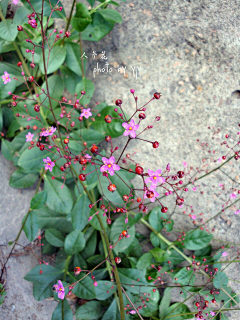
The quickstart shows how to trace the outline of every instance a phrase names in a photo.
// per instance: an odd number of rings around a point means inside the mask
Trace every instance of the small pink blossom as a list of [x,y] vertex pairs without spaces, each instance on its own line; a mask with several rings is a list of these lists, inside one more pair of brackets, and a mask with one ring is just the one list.
[[85,117],[87,120],[91,115],[92,117],[91,109],[89,108],[87,109],[82,109],[82,113],[80,115],[81,117]]
[[196,219],[196,215],[192,215],[191,217],[194,221]]
[[126,122],[122,123],[122,126],[126,129],[123,134],[124,136],[128,136],[128,135],[132,138],[136,138],[136,132],[135,132],[139,127],[139,125],[134,123],[136,122],[133,120],[135,119],[131,119],[129,123]]
[[218,163],[221,163],[222,162],[222,158],[221,156],[218,160]]
[[231,193],[233,194],[230,194],[230,199],[235,199],[236,198],[236,194],[235,193]]
[[98,284],[95,280],[94,283],[93,283],[96,288],[98,285]]
[[228,253],[226,252],[222,252],[222,256],[224,257],[228,256]]
[[37,26],[37,23],[35,19],[30,19],[29,21],[28,19],[28,24],[32,26],[34,28],[38,27]]
[[136,311],[134,310],[130,310],[129,313],[132,314],[136,314]]
[[161,177],[161,169],[160,169],[156,171],[155,172],[151,170],[148,170],[148,174],[149,176],[150,177],[146,178],[145,183],[152,182],[151,187],[155,189],[157,185],[157,183],[165,183],[165,179]]
[[193,187],[193,191],[196,191],[198,189],[195,187]]
[[54,161],[53,163],[52,161],[48,156],[47,159],[43,159],[45,168],[45,170],[48,170],[48,168],[51,173],[52,169],[55,165]]
[[215,316],[216,313],[212,311],[210,311],[211,316]]
[[26,135],[26,142],[31,142],[33,137],[34,137],[34,134],[30,133],[32,132],[27,132],[29,133]]
[[233,213],[238,215],[240,212],[240,210],[238,210]]
[[185,161],[183,161],[183,166],[186,167],[187,167],[187,162]]
[[125,222],[127,225],[128,221],[128,218],[125,218]]
[[8,72],[4,71],[4,76],[3,74],[2,78],[4,82],[4,84],[8,84],[6,83],[11,82],[10,75],[9,76]]
[[17,5],[18,4],[18,0],[14,0],[11,2],[15,5]]
[[102,157],[102,160],[104,164],[105,165],[101,166],[100,171],[103,172],[107,172],[112,176],[113,176],[115,171],[117,171],[121,169],[119,165],[115,164],[115,160],[114,156],[112,156],[108,159],[104,157]]
[[[149,189],[151,191],[155,192],[154,193],[154,196],[151,198],[150,199],[151,202],[155,202],[155,198],[158,197],[159,197],[159,193],[155,191],[155,188],[151,186]],[[147,191],[148,191],[147,189],[144,194],[144,198],[147,199],[148,199],[147,195]]]
[[45,130],[40,133],[40,136],[46,136],[44,137],[48,136],[53,135],[53,134],[57,129],[57,128],[52,126],[51,128],[49,127]]
[[65,295],[65,290],[63,285],[61,281],[59,280],[58,279],[58,284],[56,284],[53,286],[54,290],[58,293],[58,298],[63,300]]

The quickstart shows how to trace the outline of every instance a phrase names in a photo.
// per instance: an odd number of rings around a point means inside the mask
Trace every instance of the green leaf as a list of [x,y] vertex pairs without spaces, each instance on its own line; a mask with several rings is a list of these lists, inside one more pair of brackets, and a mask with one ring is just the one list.
[[213,284],[215,288],[219,289],[224,286],[227,286],[228,282],[228,278],[226,274],[224,272],[218,271],[213,280]]
[[111,9],[98,9],[97,12],[107,21],[115,23],[122,23],[122,18],[120,14],[115,10]]
[[202,249],[198,250],[197,249],[194,253],[195,256],[198,257],[210,256],[212,252],[212,246],[210,245],[207,246]]
[[153,256],[152,255],[149,251],[148,253],[143,254],[140,258],[137,263],[136,268],[142,270],[140,269],[144,269],[150,266],[151,265]]
[[80,230],[75,230],[68,234],[68,235],[65,240],[64,245],[65,252],[69,255],[71,255],[79,252],[83,250],[85,246],[86,242],[86,241],[83,234]]
[[71,213],[73,228],[82,231],[88,223],[88,219],[90,214],[90,210],[89,206],[90,202],[87,195],[85,194],[81,194],[78,198],[75,204]]
[[77,319],[82,320],[95,320],[101,318],[102,314],[103,314],[104,310],[101,304],[101,302],[97,301],[91,301],[86,303],[77,309],[76,314],[75,314]]
[[151,249],[150,252],[153,256],[156,261],[159,262],[159,263],[164,261],[165,259],[165,254],[164,256],[165,251],[163,249],[159,248],[153,248],[155,249]]
[[96,295],[96,299],[101,300],[105,300],[107,299],[116,292],[117,287],[113,282],[104,280],[97,281],[98,284],[96,288],[95,287]]
[[82,75],[81,58],[81,53],[79,45],[75,43],[70,42],[66,42],[66,63],[69,69],[73,71],[75,73],[80,76]]
[[82,32],[88,25],[91,21],[91,17],[87,8],[83,3],[77,3],[76,6],[76,12],[74,16],[72,17],[71,22],[72,27],[79,32]]
[[1,147],[1,151],[3,155],[7,160],[12,161],[11,145],[11,142],[7,141],[9,140],[2,139]]
[[60,301],[57,306],[52,315],[52,320],[72,320],[73,318],[73,313],[69,304],[67,301],[66,297],[65,299]]
[[[62,273],[62,271],[55,268],[50,265],[42,264],[40,265],[38,265],[31,270],[24,278],[25,280],[30,281],[37,284],[44,284],[42,283],[48,284],[55,280],[60,278],[60,276]],[[39,271],[42,270],[42,272],[40,275]]]
[[[75,285],[73,291],[74,294],[78,297],[82,299],[86,299],[88,300],[95,299],[96,296],[95,287],[93,284],[93,282],[89,276],[88,276],[82,280]],[[71,277],[72,280],[76,281],[79,279],[80,279],[86,274],[82,273],[79,273],[81,274],[77,277]],[[76,280],[74,280],[75,278]]]
[[63,213],[68,213],[71,211],[73,204],[73,200],[72,195],[69,189],[65,184],[63,188],[62,187],[62,183],[56,179],[52,180],[49,176],[45,176],[44,188],[47,192],[47,199],[46,203],[49,208],[54,211],[60,213],[65,214]]
[[64,246],[64,242],[65,238],[62,233],[55,229],[47,229],[45,232],[45,237],[48,242],[52,245],[56,247],[62,247]]
[[76,92],[79,96],[82,90],[86,92],[86,94],[81,98],[80,103],[83,105],[89,104],[89,102],[90,102],[94,92],[94,86],[93,82],[86,78],[82,78],[78,83],[76,86]]
[[[164,319],[181,320],[192,319],[193,314],[188,314],[186,313],[191,313],[190,309],[184,304],[180,303],[175,303],[169,307],[166,311],[166,314]],[[181,315],[173,317],[174,315],[178,315],[176,314],[184,314],[182,315]],[[167,316],[169,313],[169,317]],[[175,310],[172,312],[170,311]]]
[[52,211],[45,207],[44,208],[33,210],[37,215],[38,216],[39,228],[41,229],[45,229],[54,228],[63,233],[68,233],[72,231],[72,226],[71,221],[70,221],[66,219],[68,218],[61,214]]
[[27,15],[32,13],[28,9],[24,7],[19,7],[16,12],[13,19],[13,23],[16,25],[22,25],[28,22],[28,20]]
[[38,301],[44,300],[52,296],[53,294],[52,285],[51,285],[47,283],[43,283],[39,284],[35,283],[33,285],[33,294],[34,298]]
[[9,185],[13,188],[20,189],[28,188],[32,186],[37,180],[38,178],[38,174],[30,173],[25,173],[23,169],[20,168],[13,172],[13,173],[9,181]]
[[[101,226],[98,220],[98,217],[100,218],[105,229],[107,228],[107,225],[106,218],[107,217],[103,216],[104,212],[103,210],[99,210],[98,216],[97,218],[97,215],[93,215],[95,216],[90,220],[90,224],[91,224],[93,228],[99,231],[103,231],[102,230]],[[92,211],[92,214],[96,213],[95,212],[94,208]]]
[[[117,254],[120,252],[124,252],[131,244],[134,240],[135,236],[135,227],[133,224],[133,218],[131,217],[129,217],[129,224],[132,225],[128,230],[128,234],[131,236],[129,238],[123,237],[114,248],[115,253]],[[119,236],[122,232],[122,231],[126,229],[127,225],[125,222],[125,217],[123,216],[121,216],[115,220],[111,228],[110,236],[110,240],[114,243],[118,242]]]
[[29,170],[39,171],[40,169],[44,168],[44,164],[43,159],[48,157],[52,157],[52,153],[49,153],[51,152],[45,150],[41,151],[39,148],[35,147],[32,149],[26,149],[21,155],[18,161],[18,166],[22,167],[26,172],[29,172]]
[[221,312],[220,315],[220,320],[228,320],[229,319],[225,314]]
[[171,288],[167,288],[164,290],[164,294],[161,300],[159,307],[159,318],[162,319],[166,316],[168,307],[169,307],[171,300]]
[[14,41],[17,36],[18,32],[17,27],[18,26],[12,23],[12,19],[7,19],[0,22],[0,38],[1,38],[8,41]]
[[150,234],[150,238],[151,242],[154,247],[159,247],[160,245],[160,240],[154,232],[151,232]]
[[175,274],[177,275],[173,276],[177,278],[178,279],[173,281],[179,283],[182,285],[187,285],[191,282],[190,281],[193,277],[193,269],[187,270],[184,266],[180,271]]
[[154,227],[155,230],[159,232],[162,230],[163,226],[163,221],[167,219],[167,215],[166,213],[162,213],[161,210],[162,207],[158,206],[159,207],[155,207],[151,212],[149,216],[149,222],[152,227]]
[[91,6],[92,8],[94,6],[95,0],[87,0],[87,1]]
[[[141,292],[145,292],[149,293],[153,288],[148,286],[148,282],[146,281],[144,272],[140,270],[136,269],[122,268],[118,268],[118,269],[120,280],[124,287],[130,292],[134,293],[139,294],[139,289]],[[139,285],[143,287],[140,289]]]
[[[75,140],[81,142],[82,145],[82,142],[87,142],[87,143],[89,146],[93,144],[93,143],[97,144],[104,140],[105,136],[94,130],[90,129],[82,129],[72,132],[70,136]],[[70,149],[71,141],[71,140],[70,140],[69,145]]]
[[4,17],[6,17],[7,9],[9,1],[10,0],[1,0],[0,5],[2,12]]
[[[158,290],[157,289],[154,293],[152,289],[148,295],[149,300],[146,304],[146,307],[143,308],[139,310],[139,312],[142,316],[146,317],[150,317],[154,314],[155,314],[159,307],[159,303],[160,295]],[[135,305],[137,304],[139,300],[139,296],[134,296],[133,303],[134,301]]]
[[[16,80],[13,79],[13,76],[10,72],[9,74],[11,81],[6,84],[4,84],[4,82],[1,78],[0,85],[0,99],[1,101],[8,97],[9,97],[8,91],[9,92],[14,92],[16,88],[17,84]],[[4,72],[0,75],[0,76],[4,75]],[[0,25],[2,23],[1,21]],[[8,19],[7,21],[9,21]],[[3,70],[5,71],[7,70]]]
[[[65,46],[59,46],[55,45],[51,50],[49,57],[49,60],[47,68],[47,74],[48,74],[52,73],[60,68],[60,66],[64,63],[66,56],[66,50]],[[39,66],[40,70],[44,75],[44,69],[43,56],[41,55]],[[49,50],[50,49],[46,48],[45,53],[45,57],[46,65],[47,65]]]
[[28,216],[27,221],[26,218],[26,216],[23,218],[22,223],[23,224],[25,222],[25,224],[23,229],[29,241],[33,241],[35,238],[37,234],[39,229],[38,218],[36,214],[32,211],[31,211]]
[[40,192],[35,195],[32,199],[30,204],[30,208],[33,209],[38,209],[44,206],[46,202],[47,198],[47,194],[46,190],[44,190]]
[[[117,190],[112,193],[107,188],[109,184],[108,179],[101,174],[99,175],[98,188],[100,194],[104,194],[108,200],[118,205],[122,203],[123,206],[124,202],[121,196],[129,194],[129,187],[125,184],[127,183],[130,187],[132,186],[130,182],[129,183],[130,178],[127,178],[126,171],[122,170],[119,171],[115,172],[114,176],[109,176],[110,181],[117,186]],[[132,175],[131,173],[132,177],[134,177],[133,173]]]
[[201,249],[207,246],[211,240],[213,236],[214,235],[207,233],[206,231],[198,229],[197,229],[193,232],[188,232],[185,238],[184,245],[184,247],[190,250],[196,250]]
[[[60,68],[63,78],[64,83],[64,87],[73,95],[76,93],[76,87],[77,83],[81,80],[81,77],[79,76],[71,70],[70,69],[70,68],[64,65],[60,67]],[[67,53],[66,60],[67,62],[68,56],[68,44],[70,43],[66,43]],[[69,59],[69,62],[72,63],[72,61],[73,60]],[[71,42],[70,45],[72,44]],[[78,64],[78,61],[77,62]]]
[[[86,245],[84,249],[81,253],[81,255],[85,260],[94,255],[95,251],[96,251],[97,241],[97,231],[95,230],[91,227],[92,228],[89,228],[85,234],[86,241],[87,241]],[[88,237],[89,235],[89,239]]]
[[111,304],[107,310],[104,314],[102,318],[102,320],[121,320],[120,314],[119,311],[117,304],[116,299],[114,299]]
[[[51,103],[53,108],[55,108],[58,106],[58,102],[54,100],[60,100],[64,90],[64,86],[62,78],[58,75],[53,75],[50,77],[48,77],[49,94],[51,98]],[[50,106],[49,101],[49,99],[46,99],[43,104],[44,106],[48,107]],[[42,89],[44,89],[46,93],[47,92],[46,83],[45,81],[42,86]],[[39,95],[42,103],[45,98],[45,94],[41,94],[43,95]],[[44,107],[43,110],[45,110]]]
[[[96,118],[95,122],[94,122],[90,125],[96,130],[101,133],[105,135],[109,135],[113,138],[115,138],[121,135],[122,135],[125,130],[122,126],[122,124],[121,120],[117,119],[113,119],[110,123],[106,123],[105,120],[105,116],[108,115],[113,116],[111,117],[116,117],[117,113],[114,110],[115,107],[111,106],[108,106],[101,111],[101,116]],[[121,111],[118,107],[118,112],[122,112]]]
[[92,21],[81,34],[82,36],[82,40],[94,41],[98,41],[100,40],[112,30],[114,26],[114,23],[112,22],[106,21],[99,13],[95,12],[90,16],[92,17]]

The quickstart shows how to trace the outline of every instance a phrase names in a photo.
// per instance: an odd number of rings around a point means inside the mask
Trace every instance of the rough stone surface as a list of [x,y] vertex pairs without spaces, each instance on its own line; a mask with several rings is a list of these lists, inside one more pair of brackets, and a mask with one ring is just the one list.
[[[155,129],[146,132],[143,138],[151,141],[159,140],[160,146],[155,150],[149,144],[134,140],[125,152],[136,153],[134,159],[145,168],[162,169],[169,163],[173,172],[183,169],[183,160],[195,169],[207,164],[212,169],[218,162],[210,162],[227,154],[226,147],[219,145],[227,132],[237,139],[240,100],[237,91],[240,85],[239,75],[240,67],[239,60],[240,38],[240,11],[238,1],[199,0],[145,1],[140,0],[121,5],[117,10],[122,14],[123,23],[115,26],[111,33],[99,42],[84,42],[84,50],[88,57],[89,64],[87,77],[95,83],[95,91],[93,101],[105,101],[111,106],[117,98],[123,99],[123,107],[129,115],[134,111],[134,102],[129,90],[134,88],[139,99],[139,105],[143,105],[159,90],[162,94],[161,99],[153,101],[147,109],[145,124],[151,124],[157,115],[161,116],[160,122],[156,123]],[[24,313],[24,319],[36,319],[49,319],[55,304],[47,302],[37,302],[32,298],[31,284],[21,279],[37,262],[28,256],[13,258],[10,262],[8,290],[9,294],[3,309],[7,319],[21,319]],[[185,202],[192,205],[199,225],[201,217],[206,221],[222,210],[222,203],[228,202],[232,181],[225,175],[227,174],[239,183],[239,169],[234,160],[223,168],[224,173],[219,171],[196,184],[197,190],[185,194]],[[27,210],[33,190],[26,190],[19,196],[19,192],[6,186],[12,167],[6,160],[0,158],[4,167],[1,192],[4,211],[3,226],[4,241],[12,240],[16,234],[23,216]],[[239,231],[239,216],[232,213],[240,208],[238,207],[224,211],[227,220],[222,219],[220,215],[209,222],[208,226],[216,238],[240,244]],[[192,219],[182,213],[184,209],[174,208],[173,198],[163,199],[163,204],[169,207],[169,213],[174,211],[175,229],[189,230],[193,226]],[[100,54],[104,51],[113,70],[111,73],[103,72],[94,75],[93,71],[97,64],[103,68],[105,64],[98,55],[98,60],[93,60],[91,54],[93,50]],[[14,278],[14,268],[20,270],[17,285],[21,293],[23,306],[15,299]],[[239,280],[239,264],[235,263],[225,269],[230,279]],[[231,320],[239,319],[240,311],[229,311],[228,315]],[[207,128],[221,128],[222,132],[212,140],[212,131]],[[228,251],[228,258],[233,260],[237,255],[236,248]],[[140,74],[136,80],[130,67],[140,68]],[[231,285],[235,292],[240,292],[240,287],[238,283],[231,281]],[[124,144],[125,138],[120,138],[113,142],[121,148]],[[222,188],[218,183],[224,183],[228,196],[219,194]],[[209,146],[202,147],[196,140],[208,142]],[[214,247],[219,248],[224,242],[213,241]],[[120,66],[126,67],[126,74],[118,72]],[[35,311],[39,305],[44,305],[40,313]],[[18,305],[12,314],[11,304]],[[179,299],[179,295],[173,294],[173,300]],[[14,203],[18,203],[17,216]],[[62,1],[69,7],[69,1]],[[5,212],[13,202],[12,208]],[[11,222],[16,218],[16,225]],[[28,311],[22,311],[28,306]],[[17,318],[17,308],[20,313]]]

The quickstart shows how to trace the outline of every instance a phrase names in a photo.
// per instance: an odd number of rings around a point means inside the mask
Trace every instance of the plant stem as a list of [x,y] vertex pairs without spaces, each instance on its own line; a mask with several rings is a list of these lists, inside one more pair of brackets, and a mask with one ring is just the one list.
[[89,13],[90,15],[96,11],[96,10],[110,2],[112,0],[106,0],[106,1],[102,3],[95,8],[89,11]]
[[76,1],[77,0],[73,0],[71,8],[70,14],[68,18],[67,23],[64,34],[66,31],[68,31],[68,30],[70,23],[73,13],[74,8]]
[[66,281],[66,277],[68,270],[69,264],[71,259],[71,255],[69,255],[66,260],[64,272],[64,276],[63,281]]
[[[110,249],[109,255],[111,260],[114,267],[113,270],[117,286],[119,299],[120,307],[120,312],[121,320],[125,320],[124,308],[123,297],[120,279],[119,276],[116,264],[115,263],[114,256],[111,250]],[[103,236],[106,243],[107,248],[111,247],[110,246],[110,245],[106,231],[99,215],[97,215],[97,217],[101,227]],[[92,195],[90,193],[86,188],[84,184],[81,180],[79,180],[85,191],[91,203],[94,203],[94,199],[92,199]],[[75,175],[78,176],[78,175],[75,169],[72,166],[72,169]],[[94,207],[97,212],[96,204]]]

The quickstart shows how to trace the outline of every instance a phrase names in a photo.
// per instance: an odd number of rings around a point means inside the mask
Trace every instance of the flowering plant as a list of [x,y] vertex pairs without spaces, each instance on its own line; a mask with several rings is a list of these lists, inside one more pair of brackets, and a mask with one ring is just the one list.
[[[161,93],[155,92],[144,106],[139,106],[135,90],[129,90],[137,107],[131,116],[125,113],[122,100],[117,98],[114,106],[108,106],[105,102],[90,104],[95,85],[85,77],[84,58],[80,59],[82,48],[81,40],[97,41],[111,31],[115,22],[121,23],[121,16],[107,5],[116,5],[115,1],[105,0],[94,8],[95,1],[88,1],[92,8],[87,8],[84,4],[73,1],[72,10],[76,4],[76,13],[67,19],[60,1],[23,1],[26,16],[22,17],[22,11],[18,10],[12,22],[5,19],[6,9],[5,2],[1,4],[1,15],[0,31],[8,29],[8,38],[2,31],[0,36],[3,40],[2,53],[7,53],[14,48],[20,60],[15,67],[4,62],[0,64],[2,79],[2,94],[3,113],[14,119],[8,127],[7,136],[13,140],[2,139],[2,152],[6,159],[11,160],[17,168],[10,180],[12,188],[25,188],[31,186],[38,180],[36,192],[30,203],[30,208],[23,220],[22,227],[15,240],[11,243],[12,249],[1,270],[1,280],[4,279],[7,262],[18,243],[22,229],[37,251],[39,245],[42,254],[56,257],[53,265],[40,255],[36,266],[24,278],[34,284],[34,297],[39,301],[53,296],[58,303],[52,319],[73,319],[73,314],[79,319],[129,319],[140,318],[181,320],[194,318],[201,319],[213,319],[220,315],[226,318],[223,311],[240,303],[237,295],[231,292],[226,274],[220,270],[222,257],[227,257],[227,252],[221,250],[213,255],[210,243],[213,237],[202,222],[193,230],[178,232],[174,242],[168,240],[169,233],[173,231],[174,223],[166,203],[170,199],[179,208],[184,210],[186,203],[185,198],[190,186],[197,190],[186,162],[176,173],[168,163],[155,171],[151,168],[142,168],[134,154],[125,153],[131,142],[140,140],[147,144],[150,151],[158,152],[159,142],[144,140],[144,133],[158,124],[161,118],[157,115],[153,123],[145,125],[148,105],[160,103]],[[151,232],[149,239],[153,248],[144,254],[142,250],[142,238],[136,231],[136,223],[144,224]],[[184,301],[171,304],[171,293],[176,286],[186,302],[192,295],[195,300],[192,312]],[[54,17],[66,19],[67,24],[65,32],[52,27]],[[85,303],[78,307],[70,308],[71,298],[84,299]],[[125,146],[120,151],[114,139],[120,136],[126,137]],[[194,282],[198,273],[204,276],[204,284],[199,285]],[[103,140],[111,147],[104,151],[98,146]],[[69,99],[63,96],[64,85],[73,98]],[[235,188],[231,193],[229,201],[237,197]],[[137,188],[130,182],[133,178],[138,179]],[[197,215],[189,214],[195,225]],[[235,152],[226,162],[231,158],[239,159]],[[224,304],[215,309],[216,302]],[[79,44],[75,42],[81,34]],[[207,172],[197,180],[211,173]],[[152,203],[157,205],[150,210]]]

